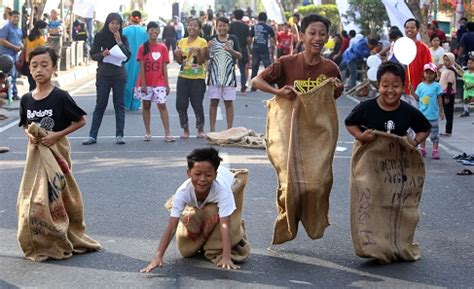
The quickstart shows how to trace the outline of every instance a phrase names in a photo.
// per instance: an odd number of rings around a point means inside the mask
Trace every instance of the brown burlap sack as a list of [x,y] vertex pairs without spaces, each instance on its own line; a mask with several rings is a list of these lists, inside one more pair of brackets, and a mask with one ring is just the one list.
[[375,258],[384,263],[391,262],[398,259],[411,261],[420,259],[420,249],[413,241],[416,227],[419,220],[419,206],[424,182],[425,172],[423,159],[417,150],[409,143],[407,138],[376,131],[377,137],[375,141],[366,144],[356,141],[353,148],[350,185],[351,197],[351,228],[352,238],[355,251],[358,256]]
[[[24,171],[20,186],[17,203],[18,225],[18,241],[27,259],[38,261],[43,261],[49,258],[62,259],[71,257],[73,253],[81,253],[91,250],[97,250],[101,248],[100,244],[86,235],[83,214],[83,205],[80,190],[71,172],[70,146],[68,139],[64,137],[51,147],[47,147],[40,144],[36,145],[28,143],[27,157]],[[46,135],[46,131],[35,124],[31,124],[28,130],[33,135],[42,137]]]
[[[223,248],[219,224],[218,208],[216,204],[207,204],[201,209],[190,207],[186,207],[181,216],[176,233],[176,238],[178,250],[183,257],[190,257],[195,255],[199,250],[203,250],[205,257],[212,262],[216,264],[222,259]],[[235,175],[234,183],[232,186],[236,205],[236,209],[230,217],[231,235],[231,257],[234,262],[242,262],[246,260],[250,253],[250,246],[246,236],[244,224],[242,217],[244,189],[248,179],[248,170],[231,170]],[[171,209],[171,202],[167,201],[166,207]]]
[[296,100],[290,100],[280,97],[275,97],[267,102],[268,111],[267,122],[267,150],[268,156],[276,171],[278,179],[277,200],[278,214],[275,224],[273,239],[273,244],[280,244],[295,238],[298,230],[298,222],[301,221],[309,237],[315,239],[322,237],[325,229],[329,225],[328,218],[329,196],[333,181],[332,164],[338,136],[338,118],[334,94],[334,79],[328,79],[308,92],[299,94]]
[[244,127],[235,127],[229,129],[218,132],[210,132],[206,134],[207,139],[208,143],[212,145],[216,145],[232,147],[237,147],[253,149],[265,149],[266,147],[265,140],[263,134],[258,134],[254,131],[248,129]]

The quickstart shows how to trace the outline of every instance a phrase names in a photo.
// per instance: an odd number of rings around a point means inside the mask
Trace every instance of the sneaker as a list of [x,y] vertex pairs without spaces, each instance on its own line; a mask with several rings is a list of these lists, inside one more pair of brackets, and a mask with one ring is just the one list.
[[247,89],[247,86],[242,86],[240,91],[242,92],[240,93],[245,93]]
[[126,142],[123,136],[117,136],[116,139],[116,144],[121,144],[119,145],[126,144]]
[[426,149],[422,148],[420,148],[419,151],[422,156],[422,157],[426,157]]
[[439,154],[440,153],[436,150],[433,150],[432,154],[432,158],[435,159],[440,159]]
[[83,144],[81,145],[87,145],[96,144],[96,142],[97,142],[95,138],[89,137],[81,143]]
[[467,117],[471,114],[467,111],[464,111],[460,116],[461,117]]

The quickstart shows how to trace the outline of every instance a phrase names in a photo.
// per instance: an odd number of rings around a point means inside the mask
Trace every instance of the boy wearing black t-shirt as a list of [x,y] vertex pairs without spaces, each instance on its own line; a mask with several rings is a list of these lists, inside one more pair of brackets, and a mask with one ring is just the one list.
[[[85,125],[86,121],[84,117],[86,114],[75,102],[69,94],[69,93],[54,86],[51,82],[51,78],[57,67],[57,62],[58,58],[53,49],[49,47],[40,46],[32,51],[29,55],[29,67],[32,75],[37,85],[36,89],[26,94],[21,98],[20,107],[20,121],[19,126],[23,126],[25,132],[31,143],[36,144],[40,143],[45,146],[49,146],[53,145],[60,139],[77,130]],[[28,132],[28,125],[34,122],[49,132],[39,140]]]
[[376,137],[374,130],[382,131],[395,134],[401,136],[407,135],[407,129],[412,128],[416,134],[414,138],[408,140],[412,145],[417,146],[426,139],[430,132],[431,126],[429,122],[426,118],[419,110],[400,100],[404,90],[405,78],[405,73],[403,67],[397,63],[388,62],[380,66],[377,73],[377,77],[378,87],[380,95],[374,99],[362,102],[356,106],[345,120],[345,124],[348,131],[358,140],[365,143],[374,141]]

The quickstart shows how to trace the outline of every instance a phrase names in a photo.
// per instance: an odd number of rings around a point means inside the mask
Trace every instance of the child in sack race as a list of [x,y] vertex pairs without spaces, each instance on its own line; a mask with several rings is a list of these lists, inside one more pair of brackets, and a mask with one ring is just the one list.
[[[421,111],[400,99],[403,93],[405,82],[405,72],[401,64],[389,62],[380,66],[377,73],[377,78],[380,95],[376,98],[362,102],[356,106],[345,120],[346,129],[355,137],[351,163],[350,185],[351,205],[351,230],[353,243],[356,254],[361,257],[377,259],[380,263],[389,263],[396,260],[417,261],[421,255],[418,244],[414,242],[415,230],[420,217],[419,208],[425,176],[425,168],[422,156],[416,147],[425,140],[430,133],[431,124]],[[414,138],[408,136],[407,131],[410,127],[416,134]]]
[[84,126],[86,122],[84,117],[86,113],[77,105],[68,92],[53,86],[50,79],[57,68],[58,57],[51,47],[39,46],[29,53],[29,68],[36,83],[36,88],[22,97],[20,104],[20,119],[19,126],[24,128],[25,133],[29,140],[25,169],[20,186],[17,205],[18,219],[18,240],[26,258],[35,261],[43,261],[50,258],[57,259],[63,259],[71,257],[73,253],[82,253],[101,249],[100,244],[86,235],[83,214],[83,205],[81,193],[71,172],[70,145],[66,136]]
[[[198,209],[205,209],[206,205],[212,203],[216,203],[218,208],[218,219],[209,219],[204,221],[207,223],[219,223],[223,253],[222,258],[216,265],[226,269],[236,269],[241,268],[231,260],[231,241],[230,216],[237,209],[231,187],[234,177],[232,173],[226,168],[220,165],[221,159],[214,148],[194,149],[187,157],[188,168],[187,173],[189,178],[179,187],[174,195],[168,223],[162,236],[154,258],[149,265],[139,272],[146,273],[150,272],[157,267],[163,267],[163,257],[168,246],[179,224],[181,215],[186,206],[190,206]],[[196,239],[196,235],[190,235],[189,238]]]

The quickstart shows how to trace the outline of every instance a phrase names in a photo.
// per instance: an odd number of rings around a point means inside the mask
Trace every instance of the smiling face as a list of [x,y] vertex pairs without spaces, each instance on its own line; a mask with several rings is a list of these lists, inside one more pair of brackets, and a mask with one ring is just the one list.
[[312,22],[306,27],[305,32],[302,36],[302,39],[304,44],[305,50],[311,54],[316,55],[320,55],[324,45],[328,42],[329,37],[326,26],[321,22]]
[[34,79],[37,83],[42,84],[49,82],[53,73],[56,71],[56,66],[53,66],[52,59],[48,53],[43,53],[45,54],[40,54],[33,57],[30,62],[29,66],[30,72]]
[[151,41],[156,42],[160,32],[160,28],[159,27],[157,28],[149,28],[147,31],[148,34]]
[[412,39],[416,39],[416,37],[418,33],[418,29],[416,26],[416,22],[414,21],[408,21],[405,25],[405,32],[406,36]]
[[377,100],[378,103],[383,109],[388,111],[396,109],[399,105],[400,101],[400,97],[402,96],[404,89],[404,85],[403,85],[401,77],[394,74],[390,72],[386,72],[386,73],[382,75],[378,84],[379,90],[380,95]]
[[119,21],[115,19],[111,21],[108,26],[109,30],[113,33],[118,32],[120,30],[121,26]]
[[194,188],[197,197],[205,199],[210,190],[211,186],[217,175],[216,171],[210,162],[206,161],[202,161],[198,162],[195,162],[193,166],[190,170],[188,169],[187,173],[190,178]]
[[220,36],[226,36],[229,30],[229,25],[227,23],[220,21],[218,21],[216,25],[216,29],[217,31]]
[[188,24],[188,32],[189,36],[193,37],[198,35],[200,31],[201,28],[199,24],[196,20],[190,20]]

